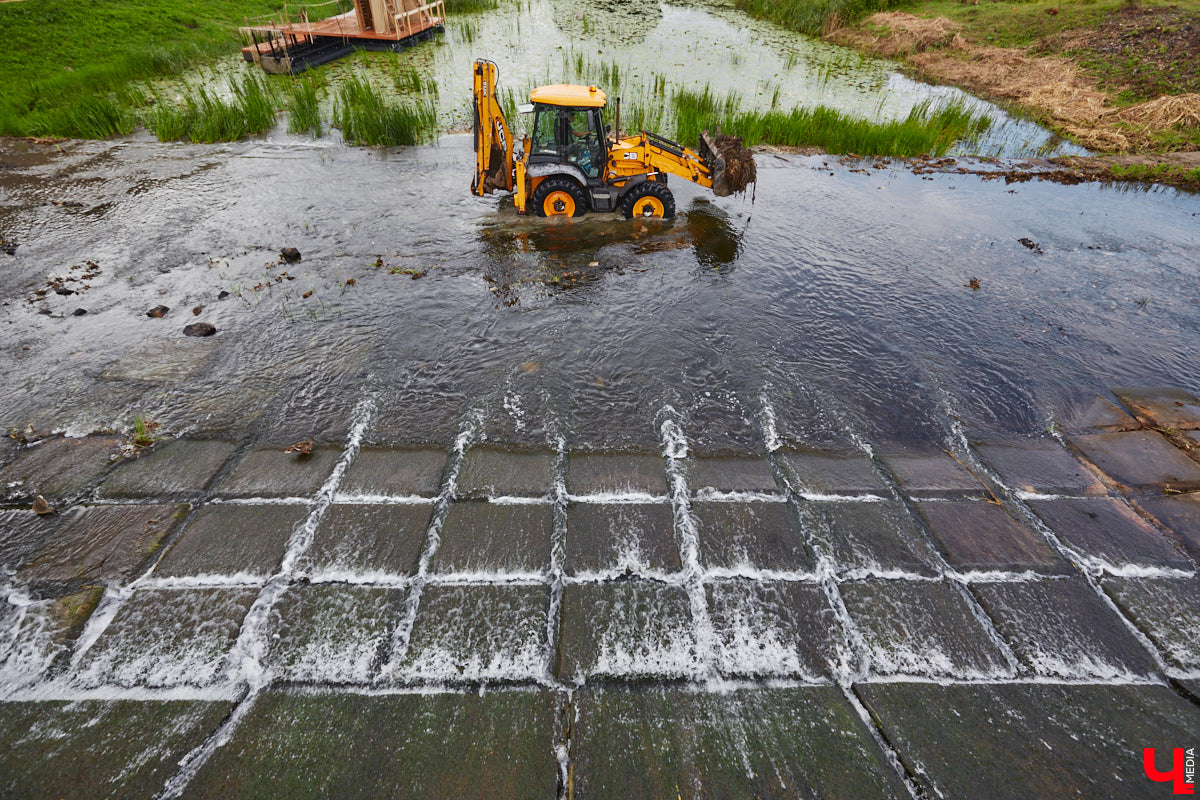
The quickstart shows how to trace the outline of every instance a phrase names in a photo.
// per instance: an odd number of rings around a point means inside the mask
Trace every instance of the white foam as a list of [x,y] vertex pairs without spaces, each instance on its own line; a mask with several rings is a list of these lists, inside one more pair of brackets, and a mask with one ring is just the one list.
[[796,495],[805,500],[819,502],[854,503],[870,503],[881,502],[889,498],[873,494],[860,494],[850,495],[828,494],[812,492],[797,492]]
[[606,492],[581,495],[567,494],[567,501],[575,503],[604,504],[664,504],[670,501],[670,497],[663,495],[657,495],[641,492],[625,491],[627,492]]
[[780,493],[733,491],[723,491],[705,486],[695,492],[693,496],[696,501],[713,502],[747,503],[762,502],[781,503],[786,501],[786,497]]
[[137,588],[170,589],[261,587],[269,580],[270,575],[243,572],[228,574],[202,574],[187,576],[168,576],[158,577],[152,574],[150,576],[137,581]]
[[437,499],[413,495],[386,495],[336,492],[333,498],[334,504],[359,505],[432,505]]
[[767,452],[774,452],[780,449],[783,443],[778,435],[776,417],[773,407],[764,393],[760,395],[762,427],[762,432]]

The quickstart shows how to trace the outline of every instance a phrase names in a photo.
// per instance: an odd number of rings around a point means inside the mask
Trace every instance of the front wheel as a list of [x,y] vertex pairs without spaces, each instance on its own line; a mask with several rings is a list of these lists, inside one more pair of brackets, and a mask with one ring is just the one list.
[[645,181],[633,187],[622,199],[620,207],[625,219],[649,217],[654,218],[671,219],[675,214],[675,203],[671,192],[666,185],[652,181]]
[[551,177],[542,181],[532,193],[531,204],[535,214],[542,217],[559,216],[581,217],[587,210],[587,201],[583,190],[577,182],[569,178],[561,177]]

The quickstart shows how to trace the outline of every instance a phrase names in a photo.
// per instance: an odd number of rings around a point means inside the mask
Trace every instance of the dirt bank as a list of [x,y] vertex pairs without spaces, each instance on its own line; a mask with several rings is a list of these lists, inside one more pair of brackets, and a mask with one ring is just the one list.
[[1016,106],[1088,148],[1107,153],[1141,154],[1200,150],[1200,11],[1172,6],[1146,8],[1124,5],[1078,17],[1076,3],[1062,3],[1065,24],[1049,23],[1060,15],[1060,5],[1048,2],[1013,4],[991,1],[982,13],[973,13],[979,2],[944,4],[934,1],[917,13],[887,12],[874,14],[858,24],[829,31],[825,38],[874,54],[898,59],[925,79],[957,85],[981,95]]

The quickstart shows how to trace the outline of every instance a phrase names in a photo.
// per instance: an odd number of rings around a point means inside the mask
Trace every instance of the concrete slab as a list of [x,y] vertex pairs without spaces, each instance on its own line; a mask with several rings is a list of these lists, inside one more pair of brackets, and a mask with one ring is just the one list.
[[437,449],[363,447],[348,467],[339,486],[339,492],[346,494],[435,497],[439,494],[449,456],[446,451]]
[[873,494],[884,496],[891,494],[889,488],[877,471],[870,459],[862,455],[839,455],[805,451],[807,452],[784,452],[778,456],[793,491],[826,495],[850,495]]
[[694,502],[691,507],[698,534],[701,563],[708,569],[736,569],[794,571],[813,571],[815,564],[805,545],[798,521],[787,503],[778,502],[731,503],[727,502]]
[[230,473],[213,490],[217,495],[227,497],[310,497],[318,491],[332,472],[342,452],[341,447],[331,445],[314,447],[310,455],[297,455],[283,452],[288,444],[258,446],[243,456]]
[[1193,430],[1200,429],[1200,401],[1190,393],[1178,388],[1163,387],[1151,388],[1114,388],[1113,392],[1124,405],[1131,410],[1136,418],[1145,425],[1180,430]]
[[721,674],[732,677],[759,677],[780,676],[811,680],[832,678],[831,665],[837,662],[838,648],[845,650],[838,623],[823,589],[817,584],[775,581],[764,582],[736,579],[707,584],[706,591],[710,619],[715,633],[716,662]]
[[367,683],[373,678],[390,650],[391,637],[401,617],[408,590],[337,584],[301,585],[290,586],[272,610],[270,623],[266,632],[267,652],[263,662],[268,671],[278,679],[305,682],[343,683]]
[[1057,555],[1042,535],[1015,519],[1003,508],[991,503],[975,501],[927,502],[919,504],[919,510],[928,522],[949,563],[962,571],[985,570],[1016,571],[1031,570],[1046,573],[1066,572],[1071,567]]
[[330,577],[379,573],[391,575],[414,575],[431,520],[433,504],[414,504],[372,504],[368,505],[336,504],[328,508],[316,531],[311,546],[299,561],[298,567],[309,574]]
[[782,689],[747,689],[717,695],[664,688],[642,688],[625,691],[589,691],[576,693],[577,716],[571,740],[572,783],[567,796],[615,798],[668,798],[686,800],[705,798],[902,798],[908,795],[862,722],[838,689],[831,687],[802,687]]
[[382,695],[327,693],[297,693],[273,691],[262,694],[226,744],[215,752],[183,794],[190,799],[288,797],[296,800],[334,798],[509,798],[554,800],[557,796],[558,765],[554,753],[554,702],[551,693],[531,691]]
[[0,690],[13,689],[27,686],[44,676],[59,657],[65,657],[67,650],[76,639],[104,593],[102,587],[94,587],[57,599],[34,600],[22,608],[6,603],[0,607],[0,624],[4,625],[0,637]]
[[114,685],[128,687],[208,686],[221,679],[227,656],[236,642],[242,621],[258,593],[257,589],[235,588],[211,588],[207,589],[144,589],[136,591],[122,606],[107,628],[86,653],[76,669],[72,679],[85,686]]
[[1200,465],[1158,434],[1149,430],[1076,436],[1071,441],[1094,463],[1115,482],[1137,489],[1158,490],[1165,488],[1181,491],[1200,489]]
[[1142,769],[1142,748],[1173,748],[1200,738],[1200,710],[1165,686],[1136,686],[1025,684],[942,685],[929,683],[882,683],[856,687],[907,768],[931,796],[1023,800],[1030,798],[1110,798],[1114,800],[1142,800],[1155,795],[1170,796],[1170,788],[1149,782]]
[[153,497],[158,498],[199,494],[237,449],[236,443],[217,440],[177,440],[154,446],[152,451],[133,459],[124,460],[100,487],[101,496],[123,498]]
[[30,559],[20,573],[23,579],[38,582],[72,583],[101,581],[118,583],[130,580],[146,567],[173,526],[186,515],[189,506],[184,505],[113,505],[76,508],[67,514],[60,528]]
[[905,506],[899,500],[865,503],[812,503],[804,506],[804,511],[811,515],[814,544],[830,558],[839,574],[860,569],[875,572],[901,571],[930,576],[940,573],[940,562],[927,536]]
[[501,504],[478,501],[463,501],[451,504],[441,531],[441,541],[432,564],[433,571],[442,574],[454,572],[504,573],[529,573],[549,570],[553,527],[553,507],[546,503]]
[[522,451],[489,446],[471,448],[467,453],[457,482],[456,493],[458,497],[480,499],[505,496],[528,497],[549,496],[553,494],[554,472],[557,454],[549,451]]
[[976,445],[977,452],[1009,488],[1030,493],[1072,495],[1102,495],[1106,491],[1096,476],[1069,451],[1052,438],[1029,441]]
[[870,673],[877,675],[904,674],[931,676],[985,678],[1009,674],[1009,667],[1000,649],[974,613],[967,600],[957,587],[948,582],[892,580],[867,580],[842,583],[840,587],[842,598],[854,622],[861,632],[868,650]]
[[51,501],[62,500],[77,497],[97,482],[111,467],[124,440],[108,437],[50,439],[23,450],[20,456],[0,473],[0,494],[11,500],[30,501],[39,493]]
[[1164,526],[1178,536],[1180,542],[1193,559],[1200,560],[1200,494],[1187,494],[1167,497],[1152,497],[1140,500],[1139,504]]
[[399,666],[397,676],[400,681],[437,684],[533,681],[548,675],[546,625],[550,598],[548,586],[508,585],[465,585],[455,586],[427,585],[423,591],[409,646]]
[[1085,433],[1127,431],[1139,428],[1140,424],[1123,409],[1107,399],[1098,396],[1079,397],[1068,403],[1063,415],[1062,426],[1068,433]]
[[1200,669],[1200,626],[1196,625],[1200,617],[1200,578],[1105,578],[1102,587],[1122,610],[1159,649],[1168,662],[1178,667],[1191,670]]
[[631,580],[594,584],[567,584],[563,591],[560,641],[557,667],[559,676],[565,681],[580,684],[591,678],[665,678],[694,677],[699,669],[688,595],[682,587],[649,581]]
[[668,491],[663,458],[656,454],[612,453],[582,453],[572,452],[568,458],[567,490],[573,495],[641,493],[663,497]]
[[[1033,501],[1029,505],[1063,543],[1087,557],[1101,560],[1115,566],[1129,565],[1169,567],[1191,569],[1190,563],[1162,533],[1151,526],[1123,502],[1109,499],[1065,500]],[[1200,533],[1200,515],[1197,529]]]
[[294,531],[307,517],[309,510],[305,505],[289,505],[209,504],[191,515],[177,541],[169,548],[155,568],[154,577],[167,577],[213,575],[243,575],[248,579],[269,577],[278,569]]
[[567,574],[573,576],[610,570],[619,570],[635,573],[653,572],[674,573],[682,568],[674,531],[673,507],[668,503],[646,504],[611,504],[573,503],[568,506],[565,554],[565,569]]
[[16,570],[36,552],[53,533],[62,522],[63,514],[58,514],[42,517],[29,510],[0,511],[0,569]]
[[1080,578],[973,584],[971,589],[995,624],[997,630],[1010,645],[1024,666],[1035,674],[1069,678],[1114,678],[1149,674],[1157,669],[1151,657],[1107,604]]
[[687,471],[688,487],[693,493],[718,492],[748,492],[776,494],[780,491],[769,463],[762,457],[699,457],[689,462]]
[[882,456],[884,463],[893,471],[902,491],[914,497],[959,497],[983,494],[984,487],[962,464],[941,451],[908,451]]
[[179,760],[205,740],[229,713],[233,703],[221,701],[82,700],[78,701],[0,702],[0,769],[0,796],[33,800],[94,800],[98,798],[149,798],[155,796],[178,769]]

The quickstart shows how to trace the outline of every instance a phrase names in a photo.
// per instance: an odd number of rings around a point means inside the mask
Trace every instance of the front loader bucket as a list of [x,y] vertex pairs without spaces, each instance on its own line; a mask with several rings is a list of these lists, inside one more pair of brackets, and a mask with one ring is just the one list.
[[706,130],[701,132],[700,141],[700,153],[705,165],[709,168],[713,183],[712,190],[717,197],[724,197],[733,194],[725,175],[726,163],[724,158],[710,134]]

